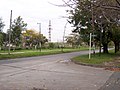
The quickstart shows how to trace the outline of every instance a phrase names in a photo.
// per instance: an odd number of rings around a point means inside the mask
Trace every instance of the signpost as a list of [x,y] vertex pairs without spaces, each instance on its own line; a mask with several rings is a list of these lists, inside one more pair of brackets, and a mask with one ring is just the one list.
[[90,33],[90,38],[89,49],[89,59],[91,59],[91,41],[92,33]]

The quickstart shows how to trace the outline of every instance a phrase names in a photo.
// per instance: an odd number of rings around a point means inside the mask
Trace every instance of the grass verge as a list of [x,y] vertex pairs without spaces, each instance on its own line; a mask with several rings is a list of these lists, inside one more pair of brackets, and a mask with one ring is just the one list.
[[115,66],[120,67],[120,52],[116,54],[115,53],[103,54],[102,53],[100,57],[99,54],[92,55],[92,58],[90,59],[88,59],[88,55],[77,56],[77,57],[72,58],[72,62],[73,61],[76,63],[84,65],[93,66],[103,67],[104,66],[110,66],[110,67],[114,66],[115,68]]
[[66,53],[78,51],[84,50],[88,50],[88,48],[81,48],[79,49],[63,49],[63,51],[60,49],[50,49],[52,50],[46,49],[48,50],[44,49],[40,52],[38,49],[38,51],[34,50],[24,50],[18,51],[20,53],[18,53],[15,51],[14,53],[13,50],[9,56],[6,52],[2,52],[0,55],[0,60],[7,59],[19,58],[26,57],[40,56],[47,55],[57,54]]

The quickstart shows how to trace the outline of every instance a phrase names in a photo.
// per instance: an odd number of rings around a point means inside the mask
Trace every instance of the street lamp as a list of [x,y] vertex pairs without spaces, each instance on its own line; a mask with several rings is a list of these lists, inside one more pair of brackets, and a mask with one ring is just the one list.
[[66,27],[68,23],[69,22],[65,23],[64,27],[63,38],[63,44],[61,48],[62,48],[62,53],[63,51],[63,49],[65,45],[64,46],[65,37]]
[[41,23],[37,23],[39,26],[39,34],[40,38],[39,41],[40,53],[41,51],[41,34],[40,36],[41,32]]

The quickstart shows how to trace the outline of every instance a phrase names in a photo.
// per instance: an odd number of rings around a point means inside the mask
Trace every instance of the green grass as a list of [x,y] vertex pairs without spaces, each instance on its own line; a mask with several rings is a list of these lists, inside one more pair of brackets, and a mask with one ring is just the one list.
[[37,56],[48,55],[52,54],[61,53],[59,51],[57,52],[27,52],[16,54],[11,54],[13,53],[9,54],[11,55],[5,54],[0,55],[0,59],[6,59],[15,58],[28,57]]
[[[82,48],[78,49],[63,49],[63,51],[60,49],[50,49],[52,50],[48,49],[42,49],[41,53],[39,50],[21,50],[11,51],[11,54],[10,55],[6,54],[9,52],[7,51],[1,51],[0,54],[0,60],[3,59],[1,60],[6,59],[18,58],[27,57],[40,56],[46,55],[50,55],[55,54],[65,53],[79,51],[84,50],[88,50],[88,48]],[[18,52],[20,53],[17,53]]]
[[101,54],[101,56],[99,56],[99,54],[92,55],[90,60],[88,57],[88,55],[77,56],[77,57],[72,58],[72,60],[78,63],[86,64],[95,65],[95,64],[98,65],[102,65],[106,62],[114,61],[115,58],[119,56],[120,56],[120,53],[114,54],[115,53],[111,53],[107,54]]

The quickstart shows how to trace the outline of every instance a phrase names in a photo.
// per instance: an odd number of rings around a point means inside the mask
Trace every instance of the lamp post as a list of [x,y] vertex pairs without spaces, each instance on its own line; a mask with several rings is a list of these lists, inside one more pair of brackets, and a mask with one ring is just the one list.
[[41,45],[41,23],[37,23],[39,26],[39,37],[40,35],[39,43],[40,51],[41,53],[41,48],[42,50]]
[[64,46],[65,37],[66,27],[68,23],[69,22],[65,23],[64,27],[63,38],[63,44],[61,48],[62,48],[62,53],[63,51],[63,49],[65,45]]

